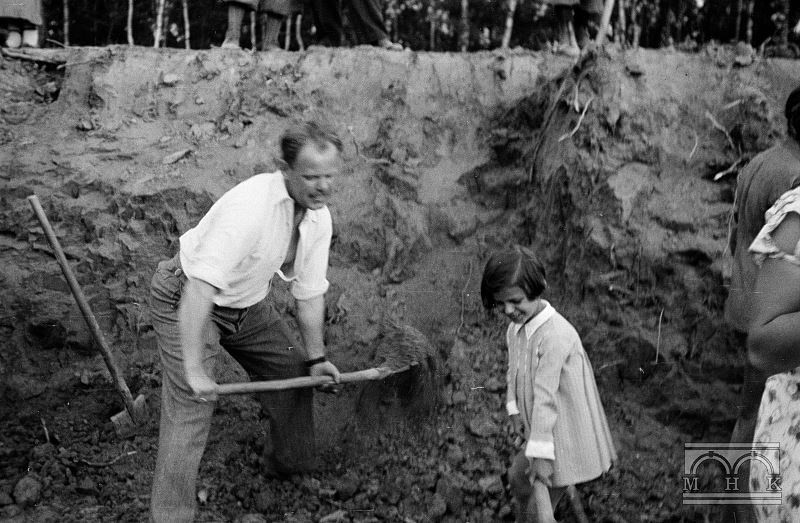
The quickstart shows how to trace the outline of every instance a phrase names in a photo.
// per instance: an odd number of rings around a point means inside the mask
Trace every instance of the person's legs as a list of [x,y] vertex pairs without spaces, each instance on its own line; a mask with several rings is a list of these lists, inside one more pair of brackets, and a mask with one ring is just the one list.
[[241,28],[246,9],[256,9],[258,4],[257,0],[253,1],[249,0],[242,0],[240,1],[228,1],[227,28],[225,38],[221,46],[223,48],[240,48]]
[[601,18],[601,12],[596,12],[583,8],[583,1],[581,7],[574,10],[574,20],[573,25],[577,44],[581,49],[585,47],[598,32]]
[[[282,318],[270,301],[263,301],[249,308],[236,333],[221,337],[221,344],[242,366],[253,381],[272,380],[298,377],[307,375],[305,351],[292,334]],[[315,468],[315,440],[313,418],[313,389],[304,388],[259,394],[258,398],[270,420],[274,460],[279,472],[286,473],[305,472]]]
[[573,25],[573,5],[555,4],[554,11],[557,22],[558,44],[558,52],[571,56],[578,56],[580,52],[575,36]]
[[[195,399],[185,380],[177,310],[183,283],[185,279],[174,260],[160,263],[151,283],[151,313],[162,364],[162,390],[158,453],[154,475],[151,500],[151,515],[154,522],[191,522],[194,517],[196,502],[195,486],[199,465],[205,446],[215,402]],[[219,352],[219,345],[209,343],[204,351],[204,364],[207,372],[213,377],[213,365]],[[206,338],[211,342],[214,338],[215,329],[210,322]]]
[[383,17],[380,8],[376,0],[350,0],[350,12],[354,31],[360,43],[365,43],[383,47],[387,47],[391,42],[383,24]]
[[262,36],[260,50],[264,51],[281,47],[279,43],[280,28],[287,18],[282,15],[270,12],[264,12],[259,14],[259,18],[261,22]]
[[344,29],[342,21],[341,0],[312,0],[311,4],[314,18],[314,23],[318,31],[320,44],[324,45],[337,47],[343,45],[344,35]]

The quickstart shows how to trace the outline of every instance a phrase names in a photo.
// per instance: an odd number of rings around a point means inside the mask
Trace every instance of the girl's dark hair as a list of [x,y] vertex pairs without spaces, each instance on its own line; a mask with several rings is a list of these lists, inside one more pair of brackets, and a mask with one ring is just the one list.
[[796,87],[789,95],[787,99],[784,112],[787,122],[787,131],[788,135],[797,141],[800,141],[800,87]]
[[525,247],[516,246],[512,249],[494,252],[490,256],[485,267],[481,283],[481,296],[484,307],[490,309],[498,304],[493,299],[497,292],[515,286],[523,290],[529,301],[538,298],[547,287],[544,267],[534,253]]
[[341,153],[343,149],[342,142],[335,132],[326,126],[316,121],[308,121],[291,127],[285,131],[281,138],[281,148],[282,158],[290,167],[294,167],[297,157],[304,146],[312,144],[322,150],[329,145],[333,145]]

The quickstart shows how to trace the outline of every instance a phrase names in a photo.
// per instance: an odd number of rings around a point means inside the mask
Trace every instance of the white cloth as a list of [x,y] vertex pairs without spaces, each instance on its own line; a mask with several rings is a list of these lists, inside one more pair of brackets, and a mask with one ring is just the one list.
[[291,283],[291,293],[297,300],[306,300],[325,294],[329,285],[326,277],[332,229],[331,215],[327,207],[316,210],[307,210],[299,226],[299,236],[292,271],[285,275],[280,270],[286,257],[291,238],[294,215],[294,202],[288,194],[282,172],[258,174],[240,183],[224,194],[200,221],[197,226],[183,234],[180,239],[180,259],[182,268],[188,277],[201,280],[219,289],[213,301],[216,305],[234,308],[243,308],[251,306],[265,298],[269,292],[271,280],[274,274]]
[[546,302],[543,310],[523,326],[512,322],[507,331],[508,360],[507,387],[507,409],[510,415],[519,413],[527,434],[525,454],[528,458],[553,459],[553,486],[566,486],[591,480],[606,472],[617,457],[590,363],[575,328]]

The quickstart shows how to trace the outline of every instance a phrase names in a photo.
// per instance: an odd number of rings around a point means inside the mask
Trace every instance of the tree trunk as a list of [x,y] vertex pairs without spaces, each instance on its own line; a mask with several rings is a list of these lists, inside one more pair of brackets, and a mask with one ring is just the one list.
[[289,15],[286,19],[286,32],[284,40],[284,50],[289,51],[291,43],[292,25],[292,15]]
[[735,8],[735,12],[736,16],[735,18],[734,35],[733,42],[738,42],[741,34],[742,14],[744,7],[743,0],[737,0]]
[[469,45],[470,28],[469,19],[469,0],[461,0],[461,23],[460,46],[461,52],[466,52]]
[[513,29],[514,17],[518,2],[518,0],[509,0],[508,5],[508,10],[505,22],[504,32],[501,43],[501,49],[507,49],[510,44],[510,40],[512,33]]
[[70,45],[70,38],[69,29],[70,21],[69,4],[69,0],[63,0],[63,31],[64,33],[63,38],[65,47]]
[[190,40],[190,23],[188,5],[188,0],[182,0],[183,15],[184,27],[184,46],[186,50],[191,49]]
[[[304,51],[305,49],[304,43],[301,32],[302,20],[303,16],[302,13],[298,13],[295,22],[295,27],[296,31],[295,35],[298,45],[300,51]],[[292,15],[289,15],[288,18],[290,22],[289,26],[291,26]]]
[[429,5],[427,10],[429,26],[429,51],[435,51],[436,22],[435,15],[435,10],[432,5]]
[[753,16],[754,12],[755,0],[748,0],[747,9],[747,20],[746,39],[746,43],[752,45],[753,27]]
[[90,32],[92,40],[92,45],[98,45],[98,26],[99,22],[98,9],[98,5],[97,0],[95,0],[93,12],[93,16],[91,18],[92,24],[92,28]]
[[617,42],[624,47],[627,46],[627,40],[626,14],[625,10],[626,4],[625,0],[618,0],[618,10],[617,29],[615,33]]
[[641,36],[641,13],[637,13],[638,0],[633,0],[632,5],[631,13],[632,29],[632,46],[635,50],[639,47]]
[[134,0],[128,0],[128,4],[127,19],[126,27],[127,41],[128,45],[133,46],[134,42],[132,29],[134,10]]
[[786,46],[789,42],[789,26],[790,6],[790,0],[783,0],[783,13],[784,18],[780,33],[781,43],[782,46]]
[[251,10],[250,15],[250,21],[249,25],[250,29],[250,34],[251,50],[255,51],[257,48],[257,32],[256,28],[257,8]]
[[166,0],[158,0],[157,8],[156,25],[154,32],[154,41],[153,48],[159,48],[160,46],[163,27],[163,18]]
[[393,42],[397,42],[399,35],[398,22],[397,11],[392,9],[392,14],[390,20],[391,34],[391,38]]

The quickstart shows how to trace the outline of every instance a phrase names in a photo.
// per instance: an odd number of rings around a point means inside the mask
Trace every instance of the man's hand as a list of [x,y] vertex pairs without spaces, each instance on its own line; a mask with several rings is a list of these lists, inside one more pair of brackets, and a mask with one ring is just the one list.
[[[309,370],[309,374],[312,376],[328,376],[332,377],[335,383],[339,383],[340,378],[340,374],[336,366],[332,363],[328,361],[324,361],[313,365]],[[332,384],[318,386],[318,390],[322,392],[336,394],[339,392],[339,388]]]
[[217,397],[216,391],[217,387],[217,383],[207,375],[204,369],[196,367],[186,368],[186,380],[195,397],[201,401],[216,401]]
[[552,476],[554,471],[553,462],[552,460],[540,458],[530,458],[529,473],[531,484],[532,484],[537,480],[549,487],[551,486]]
[[327,375],[332,377],[335,383],[339,383],[340,377],[340,373],[335,365],[329,361],[323,361],[312,366],[309,370],[309,374],[312,376],[323,376]]

